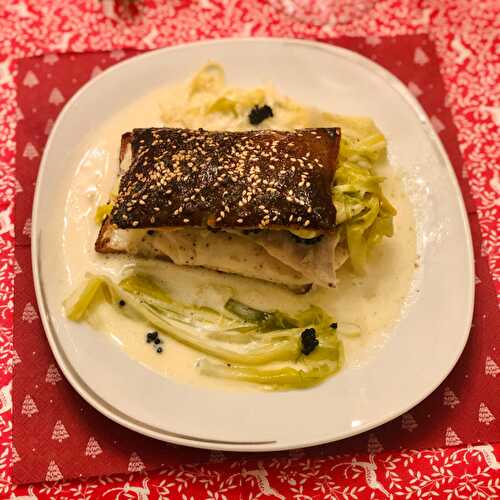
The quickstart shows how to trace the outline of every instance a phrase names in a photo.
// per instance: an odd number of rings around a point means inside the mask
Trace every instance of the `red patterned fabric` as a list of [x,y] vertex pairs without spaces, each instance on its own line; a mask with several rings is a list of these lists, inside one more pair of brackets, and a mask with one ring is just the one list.
[[[471,5],[465,1],[416,2],[380,1],[369,14],[357,23],[324,28],[302,24],[267,5],[254,1],[157,2],[139,1],[135,16],[115,20],[105,19],[99,2],[4,2],[0,8],[0,112],[3,124],[0,128],[0,331],[0,386],[0,493],[11,494],[9,458],[19,465],[23,459],[16,449],[10,449],[9,436],[11,430],[9,388],[12,364],[5,361],[18,362],[19,357],[11,354],[12,275],[17,268],[13,260],[12,201],[16,186],[13,175],[14,147],[13,133],[17,115],[12,58],[58,51],[156,47],[180,41],[217,36],[249,34],[267,34],[275,36],[327,37],[344,34],[368,34],[363,43],[375,51],[384,49],[377,36],[429,31],[438,51],[447,92],[447,102],[453,113],[465,162],[462,167],[464,179],[468,178],[474,199],[467,202],[469,212],[476,210],[481,232],[475,229],[476,256],[487,257],[496,287],[500,290],[497,235],[499,178],[497,149],[498,137],[498,109],[494,89],[498,81],[498,70],[494,67],[495,22],[500,12],[495,1]],[[469,498],[472,494],[492,499],[500,489],[498,477],[500,445],[472,448],[336,457],[294,453],[289,457],[265,458],[260,462],[231,459],[220,463],[221,455],[214,452],[206,465],[170,467],[149,476],[111,477],[107,479],[14,489],[15,496],[34,492],[38,497],[100,498],[106,495],[112,498],[254,498],[260,496],[282,498],[382,498],[388,494],[413,497],[428,495]],[[497,426],[498,401],[484,402],[481,381],[498,382],[499,360],[493,344],[485,350],[473,339],[455,372],[466,369],[448,390],[444,387],[433,395],[435,407],[452,415],[470,409],[472,433]],[[476,331],[487,326],[491,333],[498,331],[491,319],[482,315],[495,310],[494,296],[490,294],[490,303],[477,302],[475,318],[484,324],[476,326]],[[399,421],[401,435],[416,436],[427,416],[415,412]],[[72,437],[71,428],[62,421],[46,425],[54,443],[62,446]],[[46,399],[51,390],[65,384],[54,369],[49,367],[43,377],[42,399]],[[453,427],[438,433],[443,444],[449,445],[476,439]],[[393,445],[376,431],[375,437],[363,437],[362,449],[373,452]],[[85,443],[86,458],[102,459],[106,450],[96,436]],[[139,471],[150,465],[143,456],[126,454],[123,461],[129,471]],[[484,261],[478,263],[478,289],[492,287]],[[424,89],[416,79],[426,72],[420,67],[410,78],[403,78],[416,95]],[[45,473],[46,480],[58,479],[63,475],[56,460],[48,463]],[[449,123],[438,114],[433,126],[445,125],[440,137],[448,142],[447,134],[454,135]],[[34,418],[42,416],[28,399],[25,410]],[[413,53],[413,62],[424,61],[429,55],[424,48],[424,58],[420,52]],[[494,442],[499,439],[497,430],[479,438]],[[479,405],[470,402],[470,394],[481,395]],[[28,308],[24,318],[32,318],[37,309]],[[471,370],[478,358],[484,359],[478,369]],[[435,430],[435,425],[426,425],[430,436]],[[20,244],[23,229],[17,224]],[[23,159],[34,155],[30,147]],[[437,64],[426,62],[428,68]]]
[[[46,378],[50,369],[55,376],[57,367],[46,341],[36,311],[29,253],[31,204],[39,161],[50,126],[68,98],[91,77],[106,67],[132,54],[121,52],[49,56],[19,60],[16,80],[18,105],[23,118],[18,121],[16,140],[17,145],[16,168],[19,185],[15,207],[17,235],[15,256],[19,266],[15,286],[14,346],[20,361],[14,369],[14,445],[20,458],[14,467],[14,479],[20,483],[46,480],[51,461],[56,462],[60,475],[66,479],[127,471],[130,466],[128,460],[133,452],[139,455],[146,469],[158,468],[166,464],[191,463],[208,460],[208,452],[162,444],[122,429],[97,413],[77,396],[65,380],[55,384]],[[476,265],[478,278],[476,311],[471,339],[457,367],[437,391],[405,416],[370,433],[306,452],[312,458],[329,453],[369,451],[377,452],[384,449],[417,448],[480,442],[500,437],[500,421],[493,416],[500,413],[497,395],[500,385],[500,376],[496,379],[483,372],[487,357],[494,356],[495,332],[500,330],[500,322],[495,295],[485,258],[478,255]],[[420,88],[419,98],[441,136],[456,170],[460,174],[462,163],[456,139],[456,130],[444,102],[444,92],[433,46],[425,35],[384,38],[368,44],[365,39],[345,38],[335,41],[339,45],[361,52],[387,67],[414,89]],[[477,219],[465,180],[460,177],[476,242],[478,234]],[[88,455],[86,447],[90,438],[99,442],[99,456]],[[29,370],[24,366],[29,359]]]

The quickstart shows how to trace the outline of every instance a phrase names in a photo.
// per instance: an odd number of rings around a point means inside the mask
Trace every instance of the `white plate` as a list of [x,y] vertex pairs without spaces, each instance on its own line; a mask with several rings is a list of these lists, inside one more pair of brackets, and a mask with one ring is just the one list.
[[[474,289],[472,244],[465,209],[450,162],[425,113],[404,85],[380,66],[348,50],[323,44],[295,40],[265,39],[234,39],[191,44],[150,52],[116,65],[85,85],[68,103],[58,119],[46,147],[37,182],[33,214],[32,258],[37,297],[47,337],[60,367],[74,388],[93,406],[114,421],[143,434],[174,443],[224,450],[256,451],[290,449],[341,439],[378,426],[404,413],[431,393],[444,379],[458,360],[468,337],[472,316]],[[269,79],[284,93],[314,105],[341,113],[371,116],[388,137],[391,159],[412,175],[415,190],[419,190],[426,205],[418,208],[418,235],[421,259],[419,293],[381,351],[360,369],[347,369],[318,387],[309,390],[277,393],[215,391],[187,386],[160,376],[133,361],[105,337],[84,326],[66,321],[55,292],[62,265],[59,243],[51,240],[43,229],[61,219],[61,193],[65,193],[75,170],[70,156],[88,130],[102,123],[133,100],[158,87],[175,83],[189,76],[210,58],[224,64],[231,82],[250,86]]]

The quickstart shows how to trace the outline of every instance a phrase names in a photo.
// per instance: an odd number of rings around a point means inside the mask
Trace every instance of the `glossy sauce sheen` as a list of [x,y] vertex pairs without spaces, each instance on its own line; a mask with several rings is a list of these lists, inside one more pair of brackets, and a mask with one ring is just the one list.
[[[397,172],[387,164],[378,169],[379,174],[385,176],[384,193],[399,210],[395,220],[395,235],[374,250],[365,277],[354,276],[346,266],[338,272],[338,285],[336,289],[318,289],[303,296],[298,296],[280,287],[204,270],[184,268],[160,261],[144,261],[143,265],[166,283],[171,295],[182,301],[198,304],[208,304],[219,301],[230,289],[236,292],[236,298],[258,308],[275,309],[291,312],[304,309],[311,304],[318,304],[332,314],[339,323],[354,323],[362,329],[362,335],[356,339],[344,338],[346,363],[344,369],[353,369],[366,362],[383,346],[385,338],[402,315],[415,292],[414,272],[417,265],[415,223],[413,209]],[[83,280],[86,272],[103,273],[116,279],[138,260],[124,255],[100,255],[93,250],[98,230],[94,217],[96,206],[107,202],[118,171],[120,140],[123,133],[134,128],[161,126],[159,100],[167,107],[169,96],[174,103],[179,89],[169,94],[154,92],[132,104],[86,138],[75,158],[79,165],[67,196],[64,227],[56,229],[58,238],[62,238],[66,272],[61,281],[61,301]],[[128,355],[160,374],[183,382],[217,388],[261,390],[249,384],[216,380],[198,374],[195,367],[196,362],[202,355],[168,338],[163,339],[163,354],[157,354],[154,347],[144,341],[149,326],[119,314],[110,305],[102,305],[96,315],[95,327],[126,351]],[[275,113],[270,126],[279,129],[280,115]],[[212,129],[217,129],[217,116],[210,123]]]

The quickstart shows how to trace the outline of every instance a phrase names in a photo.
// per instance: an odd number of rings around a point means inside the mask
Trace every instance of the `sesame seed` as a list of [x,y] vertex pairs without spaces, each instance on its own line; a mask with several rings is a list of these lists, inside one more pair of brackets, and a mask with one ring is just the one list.
[[307,220],[304,222],[304,226],[306,227],[309,226],[310,222],[311,221]]

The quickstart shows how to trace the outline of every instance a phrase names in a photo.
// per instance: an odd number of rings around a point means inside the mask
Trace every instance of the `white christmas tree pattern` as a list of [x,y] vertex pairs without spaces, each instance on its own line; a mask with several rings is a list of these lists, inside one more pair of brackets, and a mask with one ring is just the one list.
[[37,407],[35,402],[29,394],[27,394],[23,402],[21,412],[22,414],[27,416],[30,418],[39,411]]
[[91,78],[93,78],[102,73],[102,69],[98,66],[95,66],[92,71],[91,74]]
[[28,87],[31,88],[37,85],[38,85],[39,81],[35,74],[31,71],[28,71],[25,76],[23,80],[23,84]]
[[46,475],[46,481],[58,481],[62,479],[63,479],[63,475],[62,475],[60,470],[54,460],[50,461]]
[[414,429],[418,427],[418,425],[415,419],[411,414],[412,413],[407,413],[402,416],[402,426],[401,424],[402,429],[412,432]]
[[14,272],[16,275],[22,273],[22,269],[17,260],[16,258],[14,261]]
[[48,368],[45,380],[45,382],[50,384],[55,386],[58,382],[62,380],[62,378],[57,368],[54,364],[50,364]]
[[423,92],[422,91],[418,86],[418,85],[411,81],[410,81],[407,86],[411,93],[417,98],[422,95]]
[[489,356],[486,358],[485,367],[485,374],[488,375],[492,376],[494,379],[500,372],[500,368],[493,359]]
[[378,453],[383,451],[384,449],[382,445],[379,440],[375,434],[371,433],[368,438],[368,442],[367,449],[368,453]]
[[19,121],[23,119],[24,119],[24,115],[19,107],[18,109],[17,107],[16,113],[16,117],[17,121]]
[[99,444],[96,439],[92,436],[89,440],[86,447],[85,454],[87,456],[94,458],[98,455],[102,453],[102,450]]
[[37,150],[31,142],[28,142],[25,147],[24,151],[23,152],[23,157],[25,157],[31,160],[39,156],[39,154]]
[[488,426],[489,424],[495,420],[495,417],[489,409],[484,403],[485,402],[481,402],[479,408],[478,422],[483,423]]
[[455,408],[460,402],[459,398],[458,398],[452,390],[448,387],[446,387],[444,391],[443,402],[443,406],[448,406],[452,408]]
[[69,438],[69,434],[66,429],[63,423],[59,420],[55,424],[52,435],[52,440],[58,441],[60,443],[65,439]]
[[448,427],[446,431],[445,440],[445,445],[448,446],[456,446],[462,444],[462,441],[456,433],[451,427]]
[[414,60],[415,64],[417,64],[421,66],[426,64],[429,62],[429,58],[425,52],[419,47],[416,48],[414,55]]
[[365,38],[365,42],[369,45],[372,46],[376,46],[380,44],[381,43],[381,39],[379,37],[375,36],[368,36]]
[[115,50],[111,51],[110,56],[111,59],[118,60],[122,59],[126,55],[124,51],[120,49]]
[[225,456],[223,452],[216,450],[214,450],[210,452],[209,461],[211,463],[219,463],[224,461],[225,460]]
[[142,460],[136,452],[133,452],[130,457],[128,467],[128,472],[141,472],[145,470],[145,466]]
[[16,446],[12,446],[12,463],[14,464],[20,461],[21,461],[21,459],[15,447]]
[[56,63],[59,59],[60,58],[56,55],[58,54],[46,54],[43,59],[43,62],[47,64],[52,65]]
[[22,320],[26,322],[31,323],[36,320],[38,316],[34,307],[31,302],[28,302],[25,306],[22,315]]
[[444,130],[445,128],[444,124],[434,115],[430,118],[430,120],[432,125],[434,129],[438,134]]
[[44,131],[44,132],[47,136],[51,132],[54,122],[55,121],[51,118],[49,118],[46,123]]
[[12,363],[14,366],[20,363],[21,363],[21,359],[18,354],[16,350],[14,348],[12,356]]
[[24,191],[22,186],[17,178],[15,178],[15,189],[16,193],[22,193]]
[[49,103],[56,105],[59,105],[63,103],[65,99],[64,98],[61,92],[58,88],[54,88],[51,92],[51,93],[49,97]]
[[24,227],[23,228],[22,234],[28,237],[31,237],[31,232],[32,222],[31,218],[28,218],[25,223]]

